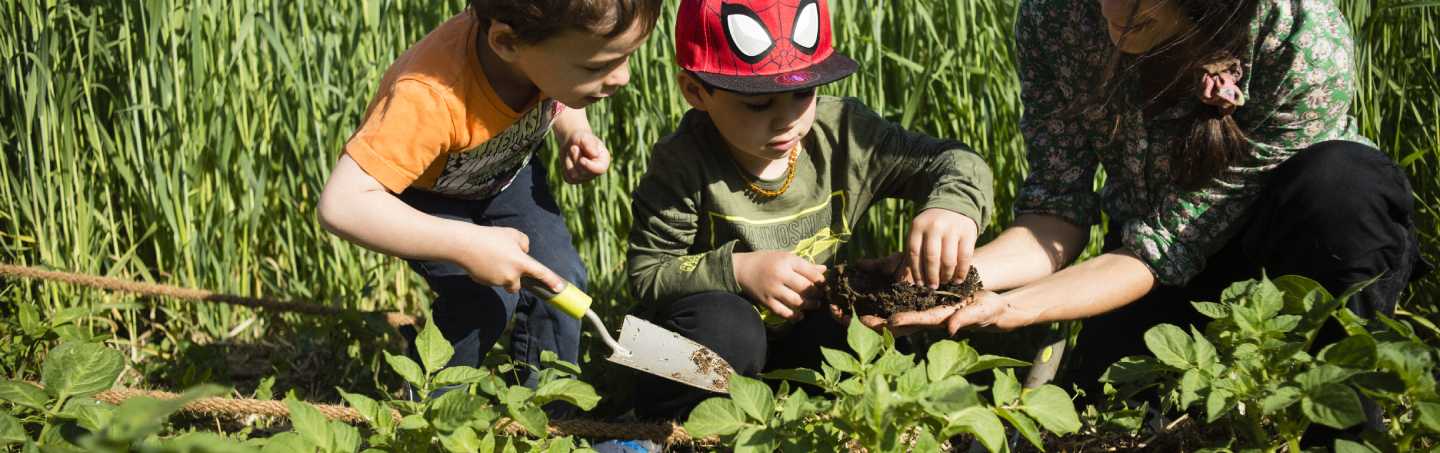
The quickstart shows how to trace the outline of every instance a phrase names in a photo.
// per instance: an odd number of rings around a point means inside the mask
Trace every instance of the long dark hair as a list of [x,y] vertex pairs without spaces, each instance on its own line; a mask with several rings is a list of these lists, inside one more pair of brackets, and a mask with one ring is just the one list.
[[[1104,107],[1128,98],[1119,94],[1127,74],[1138,73],[1143,79],[1139,92],[1144,100],[1138,107],[1144,109],[1168,105],[1184,96],[1198,96],[1200,78],[1206,73],[1205,66],[1240,58],[1251,41],[1250,24],[1257,6],[1257,0],[1158,0],[1174,4],[1194,23],[1195,27],[1139,55],[1127,55],[1120,51],[1127,36],[1122,36],[1099,81],[1098,100],[1086,101],[1092,107]],[[1173,183],[1188,190],[1198,188],[1218,175],[1249,148],[1245,132],[1232,117],[1232,110],[1201,104],[1189,120],[1193,122],[1182,146],[1171,149],[1170,174]],[[1141,0],[1136,0],[1125,26],[1132,26],[1139,11]]]

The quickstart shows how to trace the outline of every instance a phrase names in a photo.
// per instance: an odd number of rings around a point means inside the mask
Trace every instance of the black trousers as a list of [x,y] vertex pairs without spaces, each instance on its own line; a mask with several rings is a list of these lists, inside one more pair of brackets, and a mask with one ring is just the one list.
[[[1414,231],[1412,191],[1403,171],[1380,151],[1354,142],[1333,141],[1317,144],[1296,154],[1272,172],[1263,191],[1250,210],[1249,217],[1223,249],[1210,257],[1204,270],[1184,286],[1160,286],[1138,301],[1111,312],[1084,321],[1071,362],[1067,364],[1066,381],[1087,391],[1089,401],[1097,401],[1102,387],[1096,382],[1107,366],[1127,355],[1147,355],[1142,333],[1159,323],[1201,328],[1207,320],[1190,306],[1190,300],[1216,301],[1224,288],[1237,281],[1258,278],[1264,273],[1272,277],[1290,274],[1309,276],[1336,296],[1358,283],[1382,274],[1379,280],[1349,300],[1349,308],[1364,317],[1392,313],[1406,283],[1430,270],[1419,254],[1419,243]],[[1343,332],[1329,325],[1318,337],[1319,346],[1339,339]],[[1105,241],[1109,249],[1118,248],[1119,238],[1113,235]]]
[[[711,349],[731,364],[737,373],[752,377],[763,371],[803,367],[817,369],[822,361],[821,346],[847,351],[846,326],[838,323],[824,311],[809,311],[803,320],[793,323],[783,333],[767,331],[753,304],[746,298],[733,293],[711,292],[693,295],[676,300],[660,308],[652,318],[658,325],[676,332]],[[684,420],[692,409],[705,399],[720,395],[647,374],[640,374],[635,381],[635,414],[641,418]]]

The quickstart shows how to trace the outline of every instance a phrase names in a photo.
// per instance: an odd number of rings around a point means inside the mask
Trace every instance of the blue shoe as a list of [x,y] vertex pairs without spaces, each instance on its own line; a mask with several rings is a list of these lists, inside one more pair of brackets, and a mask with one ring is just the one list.
[[599,453],[659,453],[663,451],[662,447],[658,443],[648,440],[629,440],[615,439],[613,440],[608,440],[592,445],[592,448]]

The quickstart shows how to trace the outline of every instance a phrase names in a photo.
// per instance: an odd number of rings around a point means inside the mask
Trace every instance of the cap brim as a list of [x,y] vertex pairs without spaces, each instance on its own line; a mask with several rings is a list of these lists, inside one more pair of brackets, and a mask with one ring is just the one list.
[[721,89],[747,94],[770,94],[801,90],[826,84],[839,80],[852,74],[858,69],[858,64],[852,59],[838,52],[833,52],[827,59],[803,69],[774,75],[734,76],[700,72],[692,73],[706,83]]

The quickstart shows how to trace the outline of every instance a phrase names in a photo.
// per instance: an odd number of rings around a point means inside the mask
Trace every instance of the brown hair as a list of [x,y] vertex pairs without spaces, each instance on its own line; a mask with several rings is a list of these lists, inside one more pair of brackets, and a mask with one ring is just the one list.
[[[1143,80],[1140,91],[1146,100],[1138,107],[1142,109],[1171,104],[1183,96],[1199,96],[1199,81],[1206,72],[1204,66],[1241,57],[1250,41],[1249,26],[1257,5],[1257,0],[1159,0],[1174,3],[1195,24],[1194,28],[1140,55],[1126,56],[1119,50],[1127,37],[1123,36],[1100,79],[1098,103],[1091,99],[1087,104],[1102,107],[1123,96],[1117,96],[1122,84],[1116,82],[1131,72],[1138,72]],[[1220,174],[1250,147],[1245,134],[1228,110],[1201,103],[1190,119],[1191,125],[1183,146],[1171,149],[1170,175],[1173,182],[1182,188],[1196,189]],[[1141,1],[1137,0],[1127,20],[1127,26],[1135,20]]]
[[522,43],[535,44],[570,29],[580,29],[608,38],[614,38],[638,24],[643,26],[647,34],[652,31],[661,12],[663,0],[469,0],[469,10],[475,15],[481,35],[487,32],[492,20],[507,24],[513,29],[516,36]]

